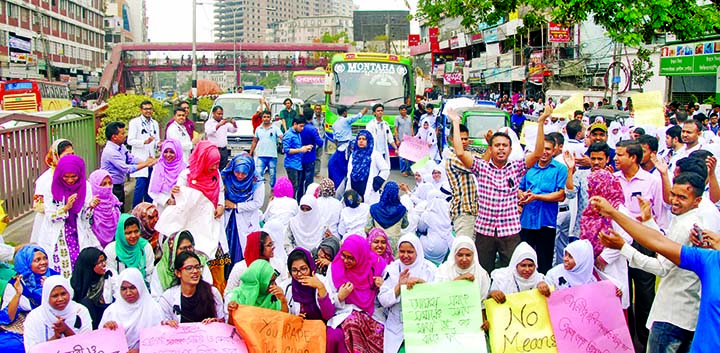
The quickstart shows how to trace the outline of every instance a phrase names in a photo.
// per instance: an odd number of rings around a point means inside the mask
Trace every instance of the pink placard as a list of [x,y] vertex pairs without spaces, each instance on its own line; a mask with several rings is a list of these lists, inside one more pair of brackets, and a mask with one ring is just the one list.
[[234,327],[223,323],[212,323],[208,324],[196,323],[189,324],[180,324],[178,328],[174,328],[167,326],[158,326],[141,330],[140,341],[140,352],[145,353],[183,353],[206,352],[241,353],[248,353],[247,347],[241,337],[237,332]]
[[403,137],[398,153],[400,157],[407,159],[411,161],[416,162],[425,157],[429,154],[430,148],[427,143],[418,138],[407,135]]
[[608,280],[556,291],[547,300],[551,322],[554,330],[558,352],[613,352],[617,353],[634,352],[632,341],[623,314],[620,300],[616,295],[616,286]]
[[120,352],[124,353],[128,351],[127,342],[124,330],[121,327],[116,330],[100,329],[81,334],[39,344],[30,348],[29,353],[67,352],[96,352],[115,353]]

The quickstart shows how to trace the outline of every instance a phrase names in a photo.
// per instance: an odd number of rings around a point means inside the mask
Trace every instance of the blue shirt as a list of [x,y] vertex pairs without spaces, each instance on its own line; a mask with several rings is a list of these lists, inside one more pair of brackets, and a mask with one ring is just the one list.
[[[549,194],[565,188],[568,172],[565,166],[553,159],[546,167],[540,167],[537,163],[530,169],[527,172],[520,184],[520,189],[524,191],[530,190],[533,194]],[[520,220],[523,229],[539,229],[543,227],[556,227],[557,223],[558,207],[558,202],[545,202],[536,200],[524,205]]]
[[332,126],[334,134],[335,141],[339,144],[351,141],[353,137],[351,125],[363,116],[359,113],[352,117],[344,117],[337,120]]
[[303,147],[301,138],[300,133],[295,132],[292,128],[287,131],[283,137],[283,150],[285,154],[284,165],[286,169],[291,169],[301,171],[302,169],[302,157],[305,153],[290,154],[289,151],[292,149],[297,149]]
[[312,163],[316,160],[317,148],[323,146],[323,140],[321,139],[317,129],[314,125],[310,123],[306,123],[301,133],[301,141],[303,146],[310,145],[315,145],[312,151],[308,153],[304,153],[302,157],[302,164]]
[[107,141],[102,153],[100,164],[101,168],[109,172],[113,184],[123,184],[127,174],[134,173],[137,169],[138,159],[130,153],[124,144],[120,145],[119,146],[111,141]]
[[256,129],[255,136],[258,140],[255,150],[255,155],[258,157],[268,157],[277,158],[277,142],[279,137],[283,135],[279,128],[275,125],[271,125],[267,130],[262,124]]
[[511,125],[513,130],[517,131],[521,130],[523,126],[526,119],[528,119],[523,115],[525,114],[516,115],[518,114],[512,114],[511,119]]
[[720,333],[720,282],[717,278],[717,272],[720,267],[720,251],[716,250],[703,249],[689,246],[682,246],[681,255],[679,267],[696,273],[701,282],[701,297],[696,329],[690,352],[693,353],[715,353],[720,351],[720,342],[717,338]]

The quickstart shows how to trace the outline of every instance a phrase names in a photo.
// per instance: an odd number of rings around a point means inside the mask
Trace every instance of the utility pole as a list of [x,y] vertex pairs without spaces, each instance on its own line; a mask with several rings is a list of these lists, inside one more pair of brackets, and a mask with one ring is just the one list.
[[386,14],[386,21],[385,28],[386,44],[385,42],[386,52],[388,54],[390,54],[390,18],[389,14],[390,13]]
[[197,120],[197,69],[196,48],[197,44],[196,39],[196,14],[197,0],[193,0],[192,3],[192,54],[191,58],[192,78],[191,90],[192,96],[192,120],[195,121]]
[[614,105],[619,89],[620,65],[621,56],[620,58],[621,51],[620,53],[620,46],[616,41],[615,43],[613,57],[613,66],[612,79],[610,100],[609,101],[610,105]]

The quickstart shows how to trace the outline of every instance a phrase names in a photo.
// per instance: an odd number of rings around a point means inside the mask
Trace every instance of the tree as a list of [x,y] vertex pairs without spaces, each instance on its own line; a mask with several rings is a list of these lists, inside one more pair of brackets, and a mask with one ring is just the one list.
[[159,122],[168,114],[168,110],[163,107],[163,103],[150,97],[143,95],[138,95],[118,94],[111,97],[108,101],[108,107],[105,111],[105,117],[102,118],[101,123],[96,136],[96,142],[100,145],[104,145],[106,141],[104,132],[106,127],[110,122],[119,121],[127,125],[130,120],[140,115],[140,103],[146,100],[152,101],[153,107],[153,118]]
[[266,76],[262,79],[259,82],[260,85],[266,88],[270,89],[274,88],[281,83],[283,79],[278,72],[268,72]]
[[214,100],[210,97],[200,97],[197,102],[197,106],[198,112],[207,112],[209,113],[212,108],[212,107]]

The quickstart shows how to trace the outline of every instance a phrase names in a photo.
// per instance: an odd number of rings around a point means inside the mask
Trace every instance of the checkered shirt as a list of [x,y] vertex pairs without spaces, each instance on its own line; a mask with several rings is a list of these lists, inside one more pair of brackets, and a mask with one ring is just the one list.
[[505,237],[517,234],[521,231],[520,214],[518,210],[518,189],[521,181],[527,170],[525,160],[507,162],[505,166],[499,168],[492,163],[475,157],[471,170],[477,178],[478,184],[478,194],[479,208],[474,229],[476,233],[487,236],[492,236]]

